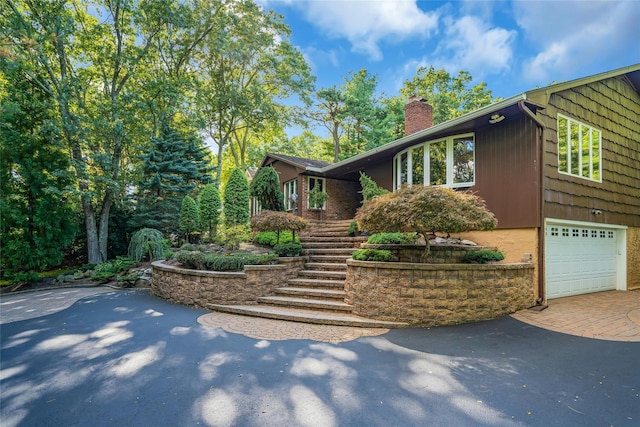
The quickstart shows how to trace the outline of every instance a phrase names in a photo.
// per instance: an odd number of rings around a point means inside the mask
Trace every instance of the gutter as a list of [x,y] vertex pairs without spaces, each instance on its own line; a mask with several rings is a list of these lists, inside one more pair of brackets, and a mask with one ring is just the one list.
[[538,250],[538,296],[534,309],[542,310],[548,307],[542,304],[546,301],[545,288],[545,265],[544,261],[545,251],[545,240],[544,187],[544,151],[545,131],[546,127],[543,121],[525,105],[523,100],[519,100],[517,104],[520,110],[537,124],[539,131],[538,139],[539,143],[538,156],[539,178],[539,205]]

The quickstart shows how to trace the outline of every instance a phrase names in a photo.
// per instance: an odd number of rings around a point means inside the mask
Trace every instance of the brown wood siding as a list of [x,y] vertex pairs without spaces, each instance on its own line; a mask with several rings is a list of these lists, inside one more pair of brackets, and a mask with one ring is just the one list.
[[488,207],[495,215],[498,220],[498,228],[526,228],[539,226],[539,174],[537,166],[536,138],[538,134],[536,124],[524,115],[496,126],[485,128],[476,132],[476,185],[470,189],[486,201]]
[[379,163],[375,165],[367,165],[366,169],[363,172],[373,179],[377,185],[390,191],[394,190],[393,189],[393,157],[391,154],[390,159],[382,163]]
[[[547,108],[538,114],[547,126],[545,145],[545,216],[553,218],[640,227],[640,97],[624,78],[612,78],[552,94]],[[598,129],[602,132],[602,183],[558,173],[557,136],[557,113],[562,114]],[[602,211],[602,215],[595,215],[591,212],[595,209]]]

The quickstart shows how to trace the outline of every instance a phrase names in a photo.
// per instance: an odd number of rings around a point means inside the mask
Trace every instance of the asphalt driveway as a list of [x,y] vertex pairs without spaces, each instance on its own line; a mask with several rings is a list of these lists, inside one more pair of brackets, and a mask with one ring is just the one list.
[[0,413],[2,426],[296,426],[592,426],[640,426],[640,343],[607,341],[578,337],[541,329],[506,316],[497,320],[466,325],[426,329],[403,329],[335,344],[301,339],[279,341],[253,338],[200,324],[197,319],[206,312],[167,303],[141,291],[116,291],[85,297],[62,311],[0,324]]

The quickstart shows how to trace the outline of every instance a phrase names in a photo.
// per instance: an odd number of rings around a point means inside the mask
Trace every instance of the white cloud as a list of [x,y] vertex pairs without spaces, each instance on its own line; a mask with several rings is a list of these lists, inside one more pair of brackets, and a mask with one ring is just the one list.
[[583,68],[588,65],[602,64],[602,70],[611,69],[610,63],[625,57],[632,59],[627,65],[640,59],[638,20],[640,16],[640,1],[562,1],[560,2],[514,2],[514,12],[516,21],[524,33],[525,38],[537,51],[534,55],[524,60],[523,71],[526,80],[540,84],[549,84],[552,80],[559,80],[587,75]]
[[515,31],[497,27],[493,27],[485,21],[475,16],[464,16],[457,20],[450,18],[445,19],[445,34],[437,50],[437,56],[446,58],[440,62],[451,64],[445,68],[468,70],[475,77],[481,77],[487,74],[499,73],[509,69],[513,56],[513,47],[517,35]]
[[383,56],[379,45],[382,40],[386,42],[395,42],[408,39],[429,37],[431,33],[437,29],[438,19],[438,12],[425,12],[418,8],[415,0],[386,0],[382,1],[351,0],[347,1],[309,1],[292,3],[303,10],[307,21],[318,28],[329,36],[335,38],[345,38],[351,43],[353,51],[367,55],[373,60],[381,60]]

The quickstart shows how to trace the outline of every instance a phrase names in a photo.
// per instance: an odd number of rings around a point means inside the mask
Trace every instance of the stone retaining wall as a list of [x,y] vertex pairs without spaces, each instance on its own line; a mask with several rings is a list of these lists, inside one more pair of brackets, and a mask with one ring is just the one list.
[[161,261],[154,262],[152,266],[153,270],[151,288],[152,294],[175,303],[207,309],[209,304],[247,305],[256,304],[258,297],[274,294],[274,290],[286,283],[288,279],[296,277],[298,271],[302,269],[306,261],[306,257],[279,258],[279,265],[249,265],[245,267],[243,272],[224,272],[193,270],[175,266],[166,265]]
[[353,314],[380,320],[405,322],[413,326],[430,326],[455,324],[496,318],[534,305],[533,280],[534,265],[530,263],[502,264],[423,264],[357,261],[350,259],[348,263],[347,278],[345,284],[346,302],[354,306]]

